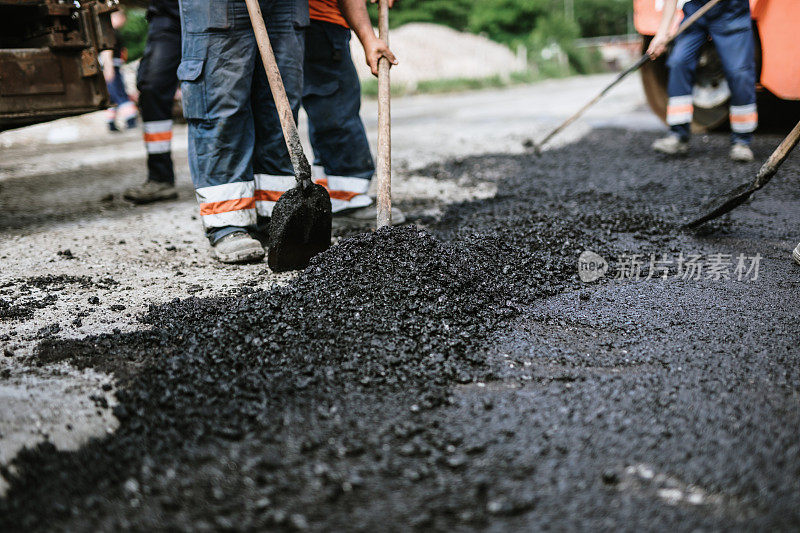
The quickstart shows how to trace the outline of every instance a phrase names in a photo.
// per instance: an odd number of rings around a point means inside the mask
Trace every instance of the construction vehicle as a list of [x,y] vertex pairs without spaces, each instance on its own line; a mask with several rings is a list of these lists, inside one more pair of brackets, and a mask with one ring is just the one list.
[[[793,124],[800,113],[800,39],[796,36],[800,25],[800,2],[796,0],[750,0],[756,44],[756,64],[759,74],[758,99],[760,120],[761,124],[778,123],[787,120]],[[707,131],[727,124],[730,92],[724,76],[721,63],[713,44],[710,40],[703,47],[699,58],[693,95],[694,107],[693,130],[698,131]],[[648,62],[641,69],[642,80],[648,102],[655,114],[665,121],[668,96],[666,57],[661,55],[657,60]],[[664,0],[633,0],[634,12],[634,22],[637,32],[642,35],[643,52],[647,48],[659,25]]]
[[99,51],[113,48],[115,40],[109,14],[118,8],[116,0],[104,2],[93,0],[0,0],[0,131],[97,110],[108,107],[109,98],[103,74],[98,61]]

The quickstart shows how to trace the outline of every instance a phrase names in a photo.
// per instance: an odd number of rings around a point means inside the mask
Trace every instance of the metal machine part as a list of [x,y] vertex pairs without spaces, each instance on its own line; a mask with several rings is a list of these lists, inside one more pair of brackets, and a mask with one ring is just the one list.
[[63,0],[0,0],[0,131],[101,109],[108,107],[108,95],[103,75],[98,62],[98,52],[114,47],[115,39],[109,13],[117,9],[117,2],[102,2],[94,0],[82,3]]

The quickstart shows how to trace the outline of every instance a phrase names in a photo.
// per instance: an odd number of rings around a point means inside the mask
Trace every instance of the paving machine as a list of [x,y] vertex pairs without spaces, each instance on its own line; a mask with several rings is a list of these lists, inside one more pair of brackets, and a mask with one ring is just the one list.
[[[796,0],[750,0],[754,31],[756,36],[756,62],[759,73],[758,101],[760,124],[787,122],[793,124],[800,116],[800,40],[797,35],[800,24],[800,3]],[[713,44],[710,40],[703,48],[699,59],[693,96],[694,104],[693,130],[704,131],[726,125],[728,120],[728,103],[730,92],[724,77],[721,64]],[[649,105],[662,120],[666,120],[667,94],[667,75],[666,60],[663,56],[654,61],[647,62],[641,69],[642,80]],[[664,0],[634,0],[634,22],[637,32],[643,36],[643,52],[647,48],[658,27]]]

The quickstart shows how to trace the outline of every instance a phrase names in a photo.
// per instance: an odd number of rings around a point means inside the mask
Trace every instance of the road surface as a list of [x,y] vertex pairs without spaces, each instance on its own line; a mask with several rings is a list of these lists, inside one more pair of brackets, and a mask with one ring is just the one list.
[[[143,151],[137,134],[105,135],[99,117],[75,119],[0,135],[0,260],[0,341],[3,351],[0,396],[9,407],[0,416],[0,462],[4,463],[0,525],[29,529],[396,529],[417,528],[498,530],[544,528],[794,529],[799,525],[800,327],[796,321],[800,271],[789,259],[800,226],[798,164],[792,161],[753,202],[698,235],[679,230],[680,220],[707,199],[753,175],[758,166],[727,162],[724,134],[694,138],[695,157],[674,161],[654,157],[647,146],[663,129],[646,109],[637,79],[628,80],[540,158],[524,153],[524,140],[541,136],[610,79],[598,75],[495,91],[396,99],[393,110],[396,200],[415,225],[377,233],[338,233],[337,244],[302,274],[272,275],[265,264],[233,267],[209,259],[185,170],[185,129],[178,127],[175,148],[181,200],[143,208],[123,203],[119,192],[143,179]],[[581,281],[579,256],[586,251],[608,270],[594,282]],[[755,144],[757,159],[765,158],[780,138],[764,135]],[[375,137],[374,103],[363,107],[371,139]]]

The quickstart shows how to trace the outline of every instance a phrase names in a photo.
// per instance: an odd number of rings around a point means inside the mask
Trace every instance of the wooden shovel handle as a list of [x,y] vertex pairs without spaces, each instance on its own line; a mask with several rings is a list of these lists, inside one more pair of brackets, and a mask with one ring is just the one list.
[[[378,63],[378,145],[377,176],[377,228],[391,225],[391,115],[390,92],[390,63],[388,58],[381,56]],[[379,0],[379,36],[388,46],[389,42],[388,31],[388,0]]]
[[759,171],[753,185],[754,190],[762,188],[772,177],[777,171],[788,155],[800,140],[800,122],[798,122],[788,135],[784,139],[762,166]]
[[311,168],[304,153],[292,111],[271,45],[258,0],[245,0],[255,36],[279,118],[281,126],[296,178],[299,184],[306,186],[311,184]]

